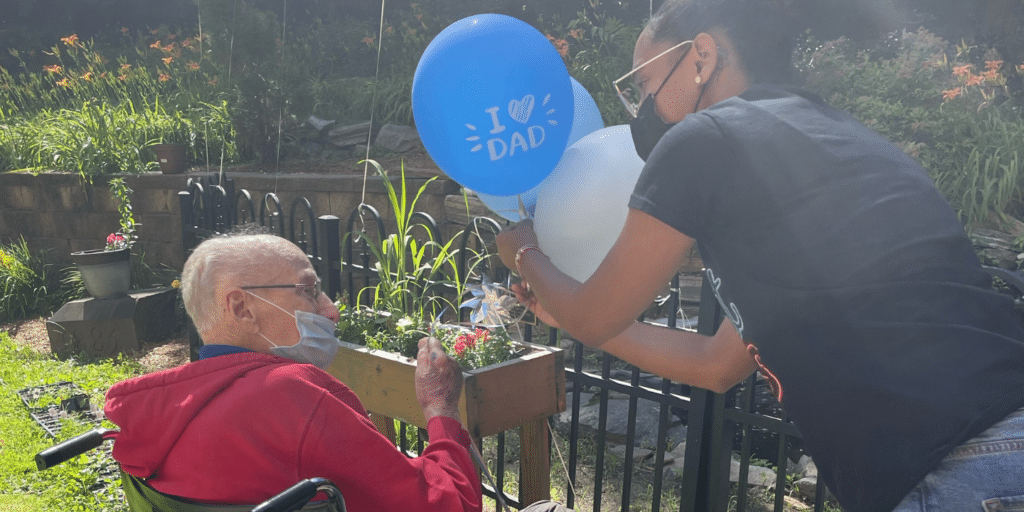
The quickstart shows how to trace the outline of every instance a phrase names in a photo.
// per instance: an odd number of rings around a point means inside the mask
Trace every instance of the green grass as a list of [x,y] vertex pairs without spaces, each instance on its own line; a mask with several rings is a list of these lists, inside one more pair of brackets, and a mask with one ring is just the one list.
[[34,455],[47,447],[90,429],[91,425],[69,420],[64,422],[59,440],[51,439],[32,419],[16,393],[23,388],[53,383],[65,380],[74,382],[88,393],[93,404],[102,405],[105,392],[113,383],[141,374],[143,369],[135,361],[110,359],[94,361],[76,360],[60,361],[17,344],[4,332],[0,332],[0,510],[69,511],[82,512],[127,510],[112,492],[99,499],[89,489],[96,481],[97,470],[107,463],[96,456],[80,456],[45,472],[36,471]]

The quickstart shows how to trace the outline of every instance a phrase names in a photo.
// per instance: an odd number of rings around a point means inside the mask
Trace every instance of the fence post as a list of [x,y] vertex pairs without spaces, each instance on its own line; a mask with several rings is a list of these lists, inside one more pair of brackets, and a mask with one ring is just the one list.
[[341,267],[340,248],[340,218],[333,215],[323,215],[317,218],[318,249],[319,266],[317,270],[325,290],[332,301],[341,291],[340,271]]
[[189,253],[195,245],[194,218],[191,193],[187,191],[178,192],[182,232],[182,240],[183,256],[187,258]]
[[[688,414],[687,444],[685,453],[681,510],[696,511],[726,511],[732,436],[723,431],[725,396],[694,387],[691,394],[691,407]],[[722,320],[722,311],[715,295],[713,285],[705,274],[703,279],[698,320],[698,333],[709,336],[714,334]],[[720,493],[724,487],[725,494]]]

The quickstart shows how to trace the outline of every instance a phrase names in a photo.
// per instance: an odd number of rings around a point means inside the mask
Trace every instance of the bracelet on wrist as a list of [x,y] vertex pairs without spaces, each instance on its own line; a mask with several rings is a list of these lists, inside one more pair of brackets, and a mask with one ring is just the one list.
[[532,244],[528,244],[523,246],[517,251],[514,262],[517,272],[520,276],[524,276],[521,270],[521,262],[524,255],[530,251],[536,251],[542,255],[546,256],[537,245]]

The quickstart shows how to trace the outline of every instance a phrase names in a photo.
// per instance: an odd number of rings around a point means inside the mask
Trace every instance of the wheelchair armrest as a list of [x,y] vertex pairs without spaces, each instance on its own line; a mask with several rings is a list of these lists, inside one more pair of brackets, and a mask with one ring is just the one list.
[[336,486],[328,480],[323,478],[312,478],[303,480],[252,509],[252,512],[291,512],[299,510],[303,507],[320,491],[327,493],[337,510],[341,512],[345,511],[344,501]]
[[43,450],[34,457],[39,471],[50,468],[95,448],[100,446],[108,435],[117,431],[105,429],[95,429]]

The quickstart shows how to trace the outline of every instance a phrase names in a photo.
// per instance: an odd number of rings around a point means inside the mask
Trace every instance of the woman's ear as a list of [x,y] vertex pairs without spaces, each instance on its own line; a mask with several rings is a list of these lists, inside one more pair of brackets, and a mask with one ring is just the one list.
[[702,32],[695,37],[693,44],[695,71],[700,81],[697,83],[707,83],[718,64],[718,45],[715,39],[708,33]]

